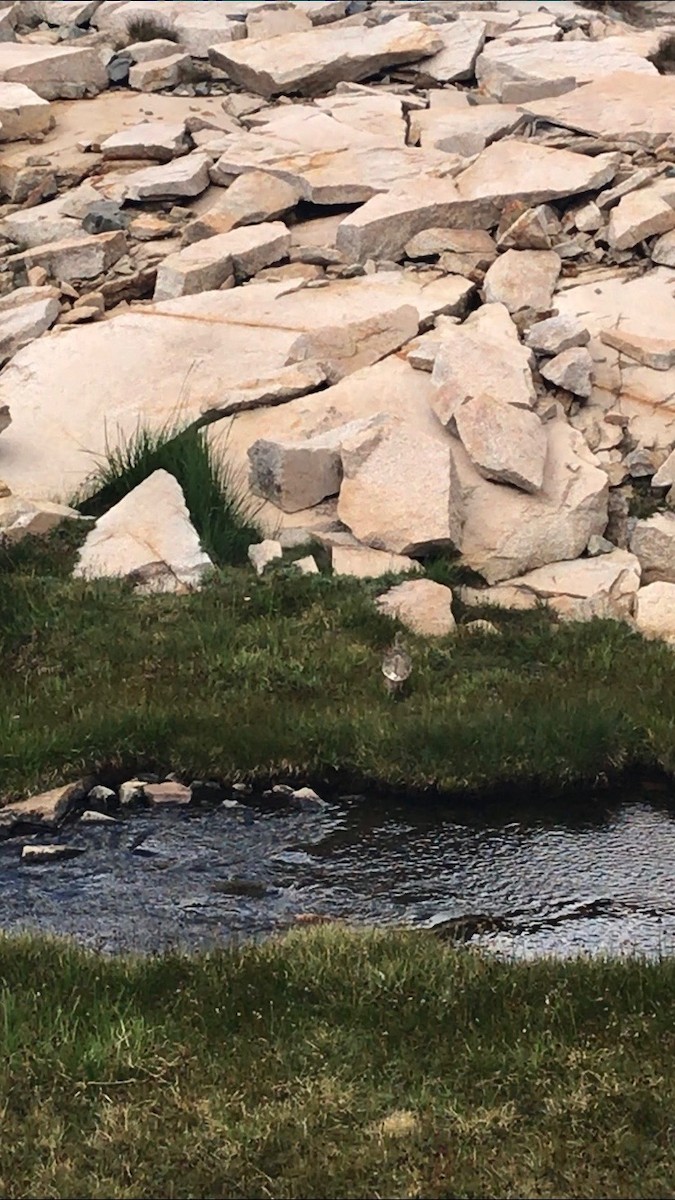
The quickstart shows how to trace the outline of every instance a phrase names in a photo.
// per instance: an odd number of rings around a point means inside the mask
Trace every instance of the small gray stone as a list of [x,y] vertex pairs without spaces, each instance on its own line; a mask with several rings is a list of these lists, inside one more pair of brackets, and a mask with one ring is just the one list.
[[116,201],[102,200],[92,204],[82,222],[83,229],[90,234],[97,234],[111,232],[126,229],[129,223],[130,216],[122,211]]
[[592,535],[589,541],[587,549],[588,554],[593,557],[613,552],[617,547],[605,537],[598,535]]
[[133,59],[126,53],[115,55],[108,63],[106,68],[109,80],[111,84],[121,84],[128,81],[129,71],[133,64]]
[[271,539],[266,539],[260,543],[250,545],[248,549],[248,557],[255,570],[257,575],[262,575],[268,565],[275,560],[282,558],[282,548],[278,541]]

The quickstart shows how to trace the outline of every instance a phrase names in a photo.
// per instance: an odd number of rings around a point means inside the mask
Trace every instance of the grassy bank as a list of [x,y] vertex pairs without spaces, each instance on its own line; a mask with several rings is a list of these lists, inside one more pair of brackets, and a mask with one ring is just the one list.
[[672,1197],[675,1073],[672,1016],[675,962],[499,963],[448,947],[427,934],[357,934],[327,927],[290,935],[283,940],[192,959],[108,960],[41,940],[0,940],[0,1101],[4,1118],[0,1150],[0,1194],[6,1197],[478,1197]]
[[[399,704],[386,697],[380,672],[381,653],[395,626],[375,611],[372,601],[384,584],[328,577],[299,577],[287,568],[258,580],[249,567],[221,569],[202,593],[183,597],[136,597],[125,584],[71,581],[75,534],[59,533],[45,543],[28,540],[0,554],[0,654],[4,669],[0,701],[0,787],[3,800],[99,768],[174,770],[193,777],[301,778],[346,784],[372,780],[391,787],[489,790],[508,784],[556,787],[565,782],[589,781],[635,765],[675,770],[675,699],[672,649],[645,641],[614,621],[556,626],[545,612],[522,614],[482,611],[501,628],[502,636],[466,635],[431,641],[409,637],[415,665],[409,696]],[[431,569],[452,583],[455,569],[441,562]]]

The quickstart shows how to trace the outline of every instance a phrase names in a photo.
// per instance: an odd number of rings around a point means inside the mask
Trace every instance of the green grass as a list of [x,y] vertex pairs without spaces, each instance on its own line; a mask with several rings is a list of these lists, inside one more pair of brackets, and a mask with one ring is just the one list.
[[227,949],[201,958],[108,959],[41,939],[0,940],[0,1194],[4,1197],[404,1197],[672,1197],[675,1072],[672,1014],[675,962],[603,961],[504,963],[446,946],[428,933],[361,933],[326,926],[255,946]]
[[659,642],[646,642],[622,624],[606,621],[556,626],[544,610],[521,614],[484,609],[465,613],[494,619],[503,634],[407,639],[415,660],[408,696],[398,703],[386,696],[380,671],[382,650],[391,640],[395,625],[375,610],[373,600],[386,584],[328,576],[300,577],[285,569],[258,579],[250,568],[223,568],[199,594],[138,598],[126,584],[68,579],[75,553],[73,534],[54,534],[41,551],[47,574],[39,573],[37,553],[28,540],[0,555],[0,658],[5,669],[0,697],[0,784],[3,800],[93,770],[172,769],[189,778],[299,779],[356,790],[375,781],[381,788],[484,792],[505,787],[557,789],[636,767],[675,770],[675,699],[672,650]]
[[186,429],[169,427],[155,431],[139,426],[134,435],[109,448],[98,470],[88,484],[86,494],[75,497],[73,502],[81,513],[98,518],[157,469],[163,469],[174,475],[182,487],[189,513],[206,551],[217,565],[246,562],[248,546],[263,536],[256,521],[256,510],[246,498],[242,482],[224,460],[215,458],[204,432],[194,426]]

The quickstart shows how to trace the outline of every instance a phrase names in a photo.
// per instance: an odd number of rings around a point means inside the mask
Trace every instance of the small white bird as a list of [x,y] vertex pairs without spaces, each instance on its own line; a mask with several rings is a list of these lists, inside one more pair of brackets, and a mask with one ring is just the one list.
[[381,667],[385,682],[385,687],[388,693],[393,696],[401,691],[404,684],[412,672],[412,659],[400,633],[397,633],[393,644],[385,650]]

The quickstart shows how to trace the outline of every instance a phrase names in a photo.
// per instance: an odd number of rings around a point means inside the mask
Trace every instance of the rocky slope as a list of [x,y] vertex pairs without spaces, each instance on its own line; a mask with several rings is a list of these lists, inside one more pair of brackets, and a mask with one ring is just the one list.
[[[668,70],[666,5],[652,4],[653,27],[637,27],[568,0],[467,0],[196,3],[185,0],[25,0],[0,6],[0,479],[0,529],[13,538],[59,521],[111,440],[176,421],[207,424],[212,447],[245,473],[267,527],[283,545],[317,537],[332,550],[335,569],[361,574],[401,568],[437,549],[456,548],[499,604],[526,606],[544,599],[563,617],[616,616],[652,635],[675,638],[675,78]],[[129,572],[152,560],[153,525],[180,522],[177,537],[190,540],[180,496],[164,485],[150,489],[92,534],[79,570],[125,572],[124,545],[95,554],[117,529],[130,545]],[[663,511],[639,520],[628,514],[636,486]],[[189,570],[205,558],[190,541]],[[463,598],[486,600],[479,588]]]

